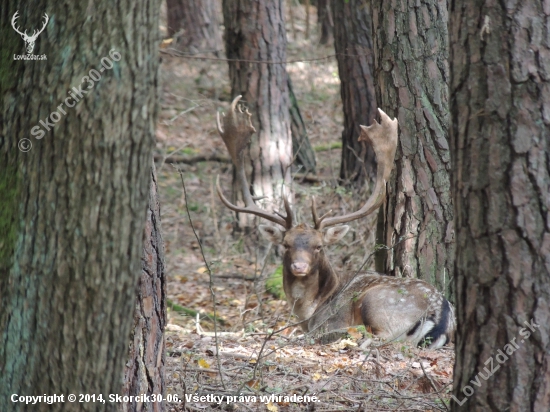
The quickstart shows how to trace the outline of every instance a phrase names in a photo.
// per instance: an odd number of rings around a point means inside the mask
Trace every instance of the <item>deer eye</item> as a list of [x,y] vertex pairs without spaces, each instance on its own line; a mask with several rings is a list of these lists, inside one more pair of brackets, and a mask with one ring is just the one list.
[[317,252],[318,252],[322,249],[322,245],[317,245],[319,246],[315,246],[314,250]]

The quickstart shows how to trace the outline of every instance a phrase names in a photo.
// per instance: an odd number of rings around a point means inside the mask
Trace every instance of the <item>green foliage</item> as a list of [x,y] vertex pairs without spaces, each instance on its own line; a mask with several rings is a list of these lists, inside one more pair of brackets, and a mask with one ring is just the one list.
[[206,320],[213,321],[216,319],[222,326],[227,324],[225,320],[219,317],[215,318],[213,314],[209,314],[199,313],[198,311],[179,305],[168,299],[167,300],[167,307],[169,310],[195,318],[198,313],[201,320]]
[[333,142],[326,144],[321,144],[314,147],[314,151],[316,152],[320,152],[327,151],[334,149],[341,149],[342,147],[342,143],[343,142],[339,141],[337,142]]
[[192,203],[188,204],[188,209],[193,212],[197,212],[199,209],[199,205],[195,203]]
[[283,276],[282,272],[283,268],[281,264],[271,275],[270,275],[266,282],[266,290],[275,297],[279,299],[285,299],[285,295],[283,287]]

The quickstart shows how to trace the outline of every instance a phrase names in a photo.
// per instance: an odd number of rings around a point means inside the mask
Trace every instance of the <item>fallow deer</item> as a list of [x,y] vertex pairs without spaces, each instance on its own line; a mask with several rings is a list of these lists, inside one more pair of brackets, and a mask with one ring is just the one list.
[[412,341],[414,345],[425,344],[432,348],[439,348],[451,340],[455,329],[454,311],[451,305],[434,286],[422,280],[387,276],[372,272],[360,273],[345,285],[334,270],[325,254],[324,246],[337,242],[345,236],[350,227],[341,224],[365,217],[378,209],[385,199],[386,183],[392,170],[397,143],[397,119],[392,120],[380,109],[381,122],[368,127],[362,126],[360,141],[366,141],[372,145],[377,159],[377,175],[374,191],[366,202],[358,211],[341,216],[329,217],[331,212],[318,216],[314,197],[312,201],[313,228],[303,224],[294,225],[292,212],[287,196],[283,196],[285,214],[277,212],[271,213],[257,206],[249,188],[244,169],[243,154],[250,137],[255,130],[251,123],[251,114],[238,105],[241,95],[233,100],[229,113],[223,119],[223,129],[218,112],[218,130],[230,154],[242,192],[245,207],[235,206],[225,197],[219,184],[219,176],[216,184],[219,197],[226,207],[236,212],[256,215],[281,227],[260,225],[259,229],[263,236],[274,243],[282,244],[285,250],[283,258],[283,286],[288,303],[299,320],[304,331],[320,336],[329,332],[351,326],[363,324],[371,329],[374,334],[386,339],[404,339]]

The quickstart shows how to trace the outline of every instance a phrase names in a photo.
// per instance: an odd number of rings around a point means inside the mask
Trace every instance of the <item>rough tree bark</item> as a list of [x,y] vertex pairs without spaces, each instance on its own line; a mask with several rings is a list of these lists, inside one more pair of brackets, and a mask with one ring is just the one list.
[[[452,116],[453,196],[456,214],[457,251],[455,264],[458,329],[454,383],[454,394],[458,402],[452,402],[454,411],[524,411],[545,412],[550,410],[550,162],[550,41],[546,33],[550,31],[550,3],[531,0],[519,2],[477,2],[451,2],[450,19]],[[481,382],[479,388],[470,382]]]
[[[47,55],[47,61],[12,61],[2,67],[0,82],[2,86],[0,117],[0,186],[3,198],[0,222],[0,411],[28,411],[27,405],[10,401],[12,394],[24,395],[65,394],[65,403],[33,404],[32,411],[115,411],[118,405],[108,402],[67,403],[67,394],[116,394],[120,391],[135,298],[143,241],[157,109],[158,27],[159,2],[140,0],[132,2],[95,1],[92,6],[48,0],[36,1],[32,7],[21,8],[20,1],[3,2],[0,27],[9,29],[12,16],[19,9],[19,24],[29,30],[40,26],[45,11],[51,20],[38,39],[33,53]],[[23,42],[17,34],[3,31],[8,56],[23,53]],[[102,57],[109,58],[112,47],[121,54],[119,60],[112,59],[112,68],[92,75],[91,69],[100,70]],[[42,139],[34,138],[35,126],[45,133]]]
[[307,134],[307,130],[300,111],[296,97],[293,91],[292,83],[289,75],[288,78],[288,88],[290,103],[289,111],[290,109],[292,148],[295,160],[294,165],[303,167],[302,173],[315,173],[316,167],[316,160],[314,151]]
[[167,0],[167,28],[169,37],[175,37],[175,47],[180,50],[193,52],[202,51],[218,51],[221,46],[221,35],[218,22],[218,12],[215,0]]
[[[151,171],[151,182],[142,256],[141,260],[142,268],[137,290],[137,299],[134,312],[134,322],[130,337],[130,343],[127,363],[125,368],[123,388],[121,392],[121,396],[158,395],[165,395],[164,376],[165,355],[164,334],[166,322],[166,287],[165,278],[164,247],[162,236],[160,216],[160,205],[158,197],[156,171],[153,163]],[[166,409],[164,403],[154,402],[144,403],[135,402],[120,404],[122,412],[161,412]]]
[[448,68],[447,1],[427,0],[420,3],[415,0],[399,2],[372,2],[375,61],[375,79],[377,98],[380,107],[387,113],[398,118],[400,135],[396,158],[396,166],[388,185],[388,201],[385,208],[384,243],[388,245],[398,245],[387,254],[385,271],[398,276],[418,277],[428,281],[448,294],[453,264],[454,245],[452,200],[450,190],[450,155],[447,135],[449,118]]
[[[225,31],[226,53],[228,59],[245,60],[228,62],[233,97],[240,94],[252,114],[252,121],[257,131],[252,137],[247,159],[251,174],[250,183],[256,196],[267,196],[262,202],[267,209],[274,209],[280,199],[283,181],[287,186],[290,182],[290,167],[292,159],[292,145],[289,110],[289,98],[286,69],[283,64],[253,63],[249,61],[286,61],[286,42],[283,0],[270,1],[264,0],[223,0],[223,8]],[[233,197],[239,196],[239,189],[234,178]]]
[[321,44],[327,44],[333,42],[333,35],[334,25],[331,11],[330,6],[330,0],[317,0],[317,23],[319,30],[320,35],[319,42]]
[[344,120],[344,129],[342,133],[342,155],[340,177],[346,185],[353,184],[356,188],[360,188],[366,180],[374,178],[375,169],[375,156],[371,147],[357,140],[360,134],[360,125],[370,125],[376,116],[376,102],[373,78],[373,71],[372,26],[368,4],[361,0],[351,0],[347,2],[340,0],[332,0],[332,10],[335,22],[334,31],[334,44],[337,55],[339,76],[341,81],[341,96],[343,104]]

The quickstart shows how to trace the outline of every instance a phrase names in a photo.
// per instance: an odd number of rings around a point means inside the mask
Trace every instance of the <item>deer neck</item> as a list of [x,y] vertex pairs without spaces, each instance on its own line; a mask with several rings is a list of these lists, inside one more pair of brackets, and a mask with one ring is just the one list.
[[283,264],[283,284],[287,300],[293,312],[300,320],[304,320],[312,316],[318,307],[331,298],[336,293],[340,286],[339,278],[333,269],[323,251],[317,265],[311,268],[310,273],[304,277],[297,277],[292,274],[287,263]]

